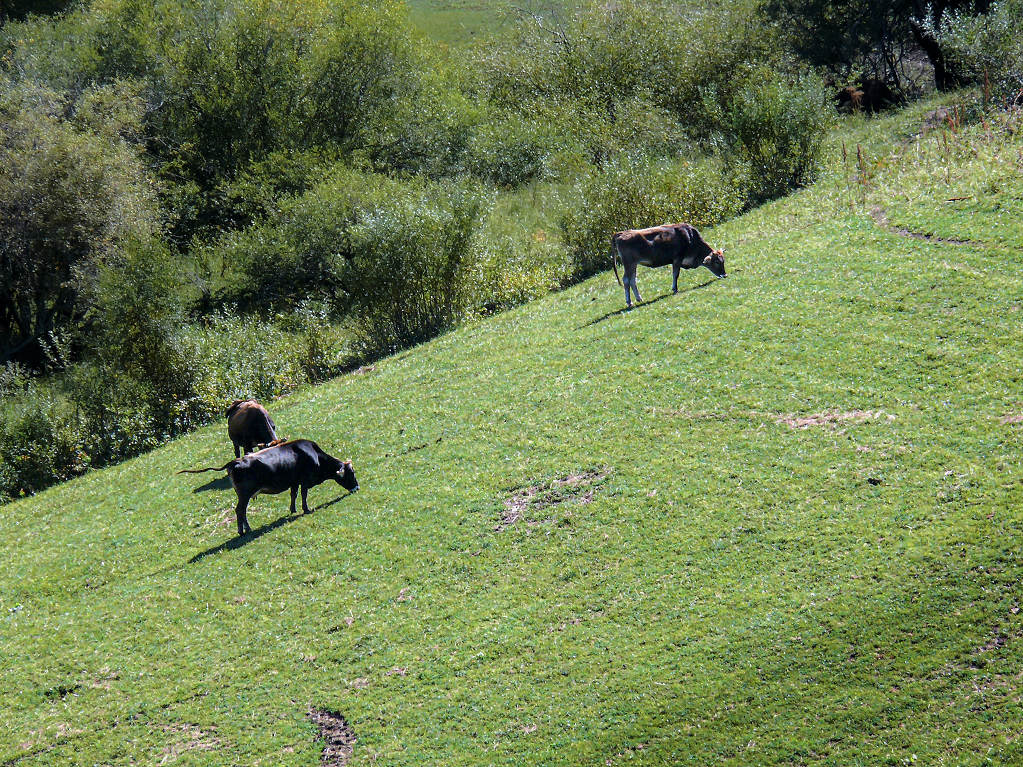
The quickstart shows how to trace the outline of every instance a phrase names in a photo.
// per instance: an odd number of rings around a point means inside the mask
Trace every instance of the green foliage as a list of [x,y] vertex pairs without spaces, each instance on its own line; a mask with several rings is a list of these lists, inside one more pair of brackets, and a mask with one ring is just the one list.
[[173,431],[177,403],[189,400],[192,394],[192,378],[188,360],[177,346],[175,336],[183,321],[181,267],[166,249],[157,244],[125,243],[124,247],[104,264],[97,279],[89,340],[92,350],[91,356],[105,371],[119,371],[121,379],[130,378],[146,390],[157,430]]
[[90,458],[83,448],[77,425],[61,398],[56,396],[47,386],[29,383],[15,396],[4,396],[0,424],[0,502],[26,494],[37,492],[53,484],[81,474],[90,467]]
[[[620,121],[648,116],[650,107],[670,112],[684,124],[697,114],[699,90],[713,83],[726,83],[743,63],[770,60],[774,55],[773,30],[761,22],[754,3],[737,2],[715,4],[712,8],[632,0],[611,5],[595,3],[571,15],[524,14],[516,47],[496,46],[482,65],[493,72],[489,79],[489,94],[492,102],[511,108],[542,102],[568,104],[581,115],[580,122],[599,121],[613,127]],[[646,104],[648,109],[636,109],[635,104]]]
[[653,163],[627,159],[609,163],[605,170],[581,183],[572,195],[573,204],[562,220],[563,239],[572,254],[574,277],[586,276],[610,267],[610,236],[617,231],[672,222],[687,222],[699,228],[718,224],[742,211],[745,201],[741,187],[717,165],[709,162],[694,164],[689,162]]
[[811,75],[787,79],[767,69],[757,69],[745,76],[733,93],[731,101],[723,107],[719,120],[728,148],[728,162],[736,167],[736,175],[745,175],[750,203],[758,203],[779,197],[814,180],[818,170],[823,140],[834,119],[822,81]]
[[966,77],[975,83],[986,83],[992,90],[991,97],[1003,103],[1009,103],[1023,95],[1023,36],[1019,33],[1023,26],[1023,3],[1019,0],[1003,0],[992,4],[987,14],[951,13],[944,16],[939,27],[933,31],[947,56]]
[[410,179],[401,183],[379,175],[337,168],[320,184],[305,194],[284,202],[276,215],[224,241],[218,258],[239,270],[234,294],[248,304],[296,305],[309,298],[321,298],[331,305],[336,315],[350,314],[359,320],[367,353],[374,353],[425,338],[461,317],[468,300],[463,282],[464,267],[474,247],[476,230],[484,212],[485,199],[470,185]]
[[401,4],[393,1],[369,5],[347,0],[319,3],[266,3],[255,0],[194,0],[145,3],[134,0],[111,0],[81,8],[66,19],[24,27],[34,43],[14,45],[11,70],[70,89],[80,82],[106,82],[120,78],[135,78],[144,84],[148,105],[145,129],[156,139],[148,144],[161,169],[178,238],[245,220],[246,203],[235,209],[226,204],[237,199],[235,179],[254,163],[318,148],[333,154],[346,154],[375,145],[419,85],[418,60]]
[[766,0],[765,10],[768,17],[776,21],[786,40],[787,45],[812,64],[829,69],[843,79],[864,76],[879,79],[900,90],[915,86],[913,54],[923,51],[932,66],[935,84],[940,91],[966,84],[969,74],[960,66],[937,31],[948,17],[963,13],[986,13],[992,5],[991,0],[897,0],[882,3],[866,0]]
[[74,102],[46,89],[0,81],[0,359],[21,352],[38,356],[38,338],[81,318],[88,304],[84,297],[100,263],[129,239],[154,237],[157,219],[152,184],[131,145],[119,137],[137,125],[136,102],[129,91],[115,86],[87,90]]

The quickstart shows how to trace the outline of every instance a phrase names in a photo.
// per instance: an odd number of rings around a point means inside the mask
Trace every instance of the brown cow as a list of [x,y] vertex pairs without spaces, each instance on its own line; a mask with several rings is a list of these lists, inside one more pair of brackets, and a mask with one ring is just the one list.
[[[627,308],[631,306],[630,286],[638,302],[642,301],[636,281],[637,265],[642,264],[649,267],[658,267],[673,264],[672,293],[678,293],[677,281],[681,268],[691,269],[705,266],[719,278],[726,277],[723,249],[715,250],[704,241],[694,226],[684,224],[669,224],[637,230],[627,230],[614,234],[611,239],[612,265],[619,283],[624,285]],[[625,281],[618,275],[616,257],[622,260]]]
[[848,86],[840,90],[835,94],[836,106],[839,111],[876,113],[901,102],[901,97],[882,81],[877,79],[866,78],[856,85]]
[[236,458],[256,449],[261,445],[271,443],[278,439],[276,432],[276,426],[266,409],[255,400],[235,400],[226,411],[229,436],[233,443]]

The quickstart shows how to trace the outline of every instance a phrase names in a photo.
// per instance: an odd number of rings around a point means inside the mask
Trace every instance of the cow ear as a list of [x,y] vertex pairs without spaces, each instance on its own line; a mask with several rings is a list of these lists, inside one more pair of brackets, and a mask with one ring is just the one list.
[[703,261],[703,264],[708,264],[712,261],[712,257],[711,255],[707,255]]

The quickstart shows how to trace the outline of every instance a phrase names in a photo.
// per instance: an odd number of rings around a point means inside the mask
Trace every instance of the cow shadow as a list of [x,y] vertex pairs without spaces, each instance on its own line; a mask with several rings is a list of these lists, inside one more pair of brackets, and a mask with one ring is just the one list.
[[[663,300],[671,297],[676,294],[669,292],[652,299],[636,304],[632,307],[623,307],[619,309],[611,311],[576,328],[576,330],[581,330],[600,323],[613,317],[633,311],[651,306]],[[708,286],[716,282],[718,278],[714,278],[703,283],[679,290],[678,294],[688,293]]]
[[[194,564],[207,557],[227,551],[233,551],[277,529],[300,519],[306,515],[299,513],[295,515],[288,514],[254,529],[242,536],[236,536],[216,546],[210,548],[195,555],[188,560],[188,564]],[[346,499],[351,493],[348,493],[309,509],[311,514],[334,505]]]
[[224,476],[210,481],[203,485],[197,487],[192,490],[193,494],[214,490],[224,490],[232,488],[229,476]]

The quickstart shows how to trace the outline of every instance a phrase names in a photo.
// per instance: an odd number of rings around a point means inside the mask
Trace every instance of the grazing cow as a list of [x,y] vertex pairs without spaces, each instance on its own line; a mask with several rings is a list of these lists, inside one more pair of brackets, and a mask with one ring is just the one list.
[[[642,264],[649,267],[673,266],[672,293],[678,293],[677,282],[680,268],[690,269],[705,266],[719,278],[726,277],[723,250],[715,250],[705,243],[697,230],[689,224],[668,224],[639,230],[627,230],[614,234],[611,239],[612,265],[620,285],[624,285],[627,308],[631,306],[630,286],[638,302],[642,301],[636,281],[637,265]],[[624,283],[617,270],[616,259],[623,261]]]
[[281,443],[230,461],[223,466],[192,470],[182,470],[177,473],[197,473],[226,470],[238,497],[236,512],[239,537],[251,531],[246,515],[248,501],[258,493],[276,494],[291,489],[290,514],[296,515],[296,496],[300,488],[303,513],[309,513],[307,498],[308,489],[330,479],[334,480],[348,491],[355,493],[359,488],[351,461],[342,461],[327,454],[314,441],[299,439]]
[[226,411],[229,436],[233,443],[236,458],[257,449],[261,445],[270,444],[277,440],[276,426],[266,409],[255,400],[235,400]]

